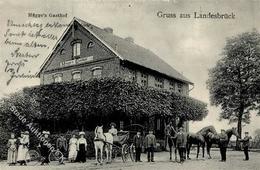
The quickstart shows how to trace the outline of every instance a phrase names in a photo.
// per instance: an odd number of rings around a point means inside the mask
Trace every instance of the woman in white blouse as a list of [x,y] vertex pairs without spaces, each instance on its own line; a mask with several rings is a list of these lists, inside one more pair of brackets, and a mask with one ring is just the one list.
[[85,138],[85,132],[79,132],[80,137],[77,142],[77,149],[78,153],[77,157],[77,161],[82,163],[86,162],[86,154],[87,146],[87,142]]
[[77,155],[77,137],[76,139],[75,134],[73,134],[71,139],[69,141],[69,153],[68,158],[70,162],[75,162]]

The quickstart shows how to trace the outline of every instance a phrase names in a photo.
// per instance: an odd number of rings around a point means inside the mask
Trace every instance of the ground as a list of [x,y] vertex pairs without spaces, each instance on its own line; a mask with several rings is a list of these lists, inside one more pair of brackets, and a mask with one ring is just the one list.
[[41,170],[84,170],[88,169],[89,170],[108,169],[115,170],[135,170],[139,169],[144,170],[171,170],[175,169],[186,170],[250,170],[260,170],[260,153],[254,152],[250,152],[250,161],[243,161],[243,156],[244,158],[243,152],[233,151],[227,151],[227,162],[223,163],[224,162],[219,162],[220,156],[218,149],[217,150],[212,151],[212,159],[201,159],[203,158],[195,159],[195,151],[192,150],[191,159],[181,164],[174,161],[169,161],[169,152],[161,152],[155,153],[155,163],[150,163],[146,162],[146,155],[143,153],[142,158],[143,162],[139,163],[128,161],[127,163],[123,163],[121,159],[117,159],[111,164],[95,165],[94,160],[88,160],[87,163],[82,164],[78,163],[67,163],[64,165],[35,166],[14,166],[10,167],[6,165],[6,162],[0,162],[0,170],[18,170],[16,169],[26,170],[34,169]]

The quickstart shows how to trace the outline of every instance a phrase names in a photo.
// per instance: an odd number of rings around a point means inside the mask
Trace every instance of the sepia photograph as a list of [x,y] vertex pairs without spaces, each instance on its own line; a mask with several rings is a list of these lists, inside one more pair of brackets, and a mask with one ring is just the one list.
[[0,170],[82,170],[91,169],[100,170],[104,169],[119,170],[168,170],[172,169],[187,170],[260,170],[260,0],[87,0],[0,0],[0,78]]

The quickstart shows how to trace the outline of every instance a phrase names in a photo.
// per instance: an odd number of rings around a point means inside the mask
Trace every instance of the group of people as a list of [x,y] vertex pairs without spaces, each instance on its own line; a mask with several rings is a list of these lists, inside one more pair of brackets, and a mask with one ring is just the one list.
[[[86,142],[85,136],[85,132],[79,132],[79,138],[76,138],[76,136],[74,133],[69,141],[69,143],[67,146],[67,141],[65,137],[62,135],[57,139],[56,145],[57,149],[63,153],[64,155],[68,150],[68,158],[70,162],[86,162],[87,140]],[[7,144],[8,151],[7,158],[7,162],[10,166],[15,165],[18,163],[21,165],[26,165],[26,160],[29,160],[31,155],[27,154],[29,150],[29,133],[30,132],[26,131],[25,132],[21,132],[21,136],[17,139],[15,137],[14,133],[11,133],[11,136]],[[49,144],[51,139],[49,138],[50,132],[48,131],[44,131],[42,132],[44,139],[45,140],[40,140],[39,146],[41,156],[45,159],[42,159],[41,165],[44,165],[49,163],[49,155],[51,150],[50,149],[48,145]]]
[[[148,134],[145,137],[143,141],[143,138],[141,136],[141,134],[139,130],[133,139],[133,143],[135,147],[136,155],[135,161],[137,162],[141,162],[141,160],[140,158],[143,145],[147,153],[147,161],[150,162],[154,162],[154,151],[156,147],[156,138],[154,134],[152,129],[150,129]],[[178,132],[176,136],[177,140],[177,146],[179,153],[180,157],[180,161],[183,162],[185,158],[185,151],[187,140],[186,134],[184,133],[184,129],[181,127]]]
[[137,133],[134,137],[133,139],[133,143],[135,147],[136,155],[135,161],[138,162],[143,162],[141,161],[141,157],[142,147],[144,146],[147,152],[147,158],[148,162],[154,162],[154,152],[156,145],[156,138],[154,134],[153,135],[153,130],[149,130],[149,133],[146,135],[144,141],[143,138],[141,135],[141,133],[139,130]]
[[[79,138],[75,138],[77,137],[73,133],[68,143],[66,138],[62,135],[57,139],[56,144],[56,148],[64,154],[68,152],[68,160],[71,162],[86,162],[87,141],[85,137],[85,132],[79,132]],[[11,133],[11,137],[8,141],[7,146],[8,150],[7,161],[9,165],[15,165],[17,162],[21,165],[26,165],[26,159],[30,159],[27,154],[29,146],[29,131],[21,132],[20,137],[16,139],[14,133]],[[136,154],[135,161],[138,162],[142,162],[141,159],[142,148],[144,147],[147,153],[147,162],[154,162],[154,151],[156,147],[156,138],[154,134],[152,129],[150,129],[148,134],[143,138],[139,130],[133,139],[133,143],[135,147]],[[176,147],[177,147],[181,163],[185,161],[186,155],[187,135],[184,131],[183,127],[180,127],[175,137],[176,139]],[[50,133],[49,131],[43,131],[42,134],[44,134],[44,140],[41,140],[38,147],[40,147],[41,155],[44,159],[42,161],[42,165],[50,163],[48,158],[50,151],[49,147],[46,145],[51,142],[49,137]],[[221,130],[220,139],[219,138],[220,143],[219,144],[221,156],[221,161],[226,162],[226,151],[228,138],[225,130]],[[243,142],[243,147],[245,156],[245,160],[249,160],[248,150],[249,146],[249,141],[251,138],[246,131],[244,139],[240,139],[239,141]],[[117,136],[117,131],[115,123],[111,123],[109,131],[115,139]],[[165,127],[167,128],[172,128],[170,124]]]
[[[178,150],[181,164],[186,159],[186,155],[187,139],[187,133],[184,132],[182,127],[180,127],[178,132],[175,132],[176,134],[173,138],[176,138],[176,146]],[[226,153],[228,145],[228,137],[225,130],[221,128],[221,132],[219,136],[219,145],[221,158],[220,162],[225,162],[226,160]],[[248,140],[253,139],[249,136],[249,132],[245,132],[245,136],[243,139],[239,139],[240,142],[242,142],[242,145],[245,156],[245,159],[243,160],[248,161],[249,159],[249,155],[248,153],[250,141]],[[173,146],[173,142],[172,137],[170,133],[168,133],[172,130],[175,131],[171,122],[166,126],[165,133],[166,131],[166,136],[168,136],[168,144],[172,146]]]
[[15,134],[13,133],[11,133],[11,136],[9,140],[8,139],[7,148],[8,148],[7,161],[9,165],[14,165],[17,163],[19,163],[21,165],[26,165],[26,153],[28,152],[29,140],[29,132],[27,131],[23,132],[22,131],[20,137],[18,137],[18,139],[15,138]]
[[[224,129],[223,130],[222,128],[221,133],[219,136],[220,138],[219,145],[221,157],[221,162],[225,162],[226,160],[226,154],[228,143],[228,137]],[[239,139],[240,142],[242,142],[242,145],[245,157],[244,161],[248,161],[249,159],[249,153],[248,153],[250,141],[251,137],[250,137],[248,132],[245,132],[245,137],[243,139]]]

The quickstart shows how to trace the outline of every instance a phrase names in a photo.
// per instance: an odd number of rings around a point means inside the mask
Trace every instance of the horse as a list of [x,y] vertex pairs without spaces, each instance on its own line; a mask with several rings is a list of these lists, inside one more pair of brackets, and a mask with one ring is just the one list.
[[[205,139],[207,146],[207,153],[209,157],[210,160],[211,158],[210,151],[212,144],[218,144],[219,146],[220,141],[219,134],[208,133],[208,134]],[[237,128],[233,127],[230,129],[226,130],[226,133],[228,137],[228,142],[226,143],[229,143],[231,136],[234,135],[239,138],[240,138],[240,136],[237,131]]]
[[193,144],[197,144],[197,153],[196,157],[197,159],[200,151],[200,145],[202,148],[202,156],[204,159],[205,146],[206,142],[205,141],[205,136],[209,133],[211,132],[212,134],[216,134],[216,131],[214,127],[212,126],[208,126],[201,129],[201,130],[196,133],[188,133],[187,138],[187,159],[190,159],[189,154],[190,154],[190,150]]
[[[103,158],[103,148],[105,147],[107,162],[108,163],[110,163],[112,159],[112,151],[113,137],[111,133],[103,133],[103,126],[97,126],[95,129],[95,133],[94,144],[95,150],[96,164],[98,164],[98,161],[102,166]],[[100,163],[98,160],[98,152],[100,149]]]
[[177,161],[177,139],[176,135],[177,133],[173,127],[171,125],[167,125],[165,129],[166,139],[167,140],[170,151],[170,160],[172,160],[172,148],[174,145],[175,161]]

